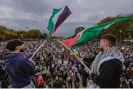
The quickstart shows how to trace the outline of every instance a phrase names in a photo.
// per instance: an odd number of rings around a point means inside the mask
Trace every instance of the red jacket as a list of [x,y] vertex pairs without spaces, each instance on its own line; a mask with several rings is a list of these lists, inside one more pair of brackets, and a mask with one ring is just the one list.
[[64,55],[64,60],[68,59],[67,58],[67,55],[65,53]]
[[37,77],[37,82],[38,86],[44,86],[45,84],[45,83],[41,74],[38,74]]

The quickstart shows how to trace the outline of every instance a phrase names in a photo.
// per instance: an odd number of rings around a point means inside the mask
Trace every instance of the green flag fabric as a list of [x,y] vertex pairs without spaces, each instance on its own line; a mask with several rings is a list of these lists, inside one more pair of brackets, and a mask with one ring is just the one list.
[[128,16],[126,17],[118,18],[114,20],[112,20],[97,26],[91,27],[80,32],[74,37],[67,39],[66,39],[62,41],[59,41],[66,46],[71,49],[73,49],[77,48],[77,47],[88,43],[89,40],[97,39],[101,32],[105,29],[111,26],[112,24],[120,22],[127,20],[128,20],[132,17]]
[[110,21],[100,25],[89,28],[85,30],[84,30],[77,35],[80,35],[80,38],[79,39],[73,47],[76,48],[74,47],[78,46],[88,43],[89,40],[92,40],[98,38],[99,34],[105,29],[111,26],[112,24],[127,20],[128,20],[132,17],[127,16],[127,17],[118,18],[114,20]]
[[49,20],[48,26],[47,29],[49,30],[49,34],[51,34],[51,33],[54,29],[54,23],[52,19],[54,18],[54,16],[62,9],[53,9],[53,12]]

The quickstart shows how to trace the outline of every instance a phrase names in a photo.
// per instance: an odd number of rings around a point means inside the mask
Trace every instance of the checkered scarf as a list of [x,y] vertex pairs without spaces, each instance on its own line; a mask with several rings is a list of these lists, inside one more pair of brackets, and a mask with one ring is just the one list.
[[[99,53],[96,57],[91,66],[91,71],[92,73],[96,73],[97,75],[98,70],[97,69],[98,63],[104,58],[110,56],[114,56],[114,55],[118,57],[116,58],[120,58],[117,60],[120,60],[123,64],[124,59],[122,53],[116,48],[118,47],[113,46],[115,47],[113,47],[109,49],[105,52],[104,53],[102,52]],[[110,58],[110,60],[111,60],[111,59]]]

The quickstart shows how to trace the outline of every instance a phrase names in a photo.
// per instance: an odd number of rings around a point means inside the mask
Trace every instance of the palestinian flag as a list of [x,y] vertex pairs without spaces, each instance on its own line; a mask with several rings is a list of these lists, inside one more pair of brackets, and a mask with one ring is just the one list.
[[69,6],[65,6],[64,10],[63,11],[59,16],[55,24],[55,26],[53,21],[54,20],[52,20],[58,12],[60,12],[61,9],[53,9],[53,11],[52,15],[49,20],[49,23],[47,28],[49,31],[49,36],[52,36],[59,26],[71,15],[71,11],[70,10],[68,7]]
[[54,27],[54,24],[53,19],[55,16],[61,9],[53,9],[53,12],[49,20],[49,21],[47,29],[49,30],[49,34],[53,31]]
[[107,28],[111,26],[113,24],[127,20],[128,20],[132,17],[128,16],[126,17],[118,18],[116,19],[105,23],[97,26],[91,27],[82,31],[78,33],[75,37],[63,40],[64,41],[60,41],[60,43],[61,43],[66,47],[71,49],[75,49],[77,47],[88,43],[89,40],[97,39],[102,31]]

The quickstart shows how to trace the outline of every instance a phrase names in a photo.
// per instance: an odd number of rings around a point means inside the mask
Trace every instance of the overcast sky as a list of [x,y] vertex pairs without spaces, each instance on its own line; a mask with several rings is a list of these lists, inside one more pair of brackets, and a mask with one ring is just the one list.
[[[83,26],[86,28],[87,28],[94,25],[99,21],[104,18],[108,16],[115,16],[119,14],[128,14],[133,13],[133,0],[0,0],[0,25],[2,25],[6,26],[10,28],[22,30],[20,29],[26,29],[23,25],[24,25],[31,29],[34,28],[39,28],[43,31],[44,29],[46,33],[47,31],[47,29],[48,21],[52,12],[53,8],[64,8],[65,5],[68,5],[72,13],[70,17],[61,25],[55,34],[57,36],[63,36],[67,37],[72,35],[73,34],[76,27]],[[56,20],[55,18],[54,22]]]

